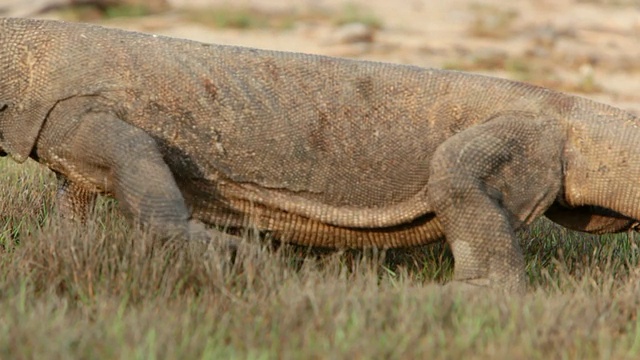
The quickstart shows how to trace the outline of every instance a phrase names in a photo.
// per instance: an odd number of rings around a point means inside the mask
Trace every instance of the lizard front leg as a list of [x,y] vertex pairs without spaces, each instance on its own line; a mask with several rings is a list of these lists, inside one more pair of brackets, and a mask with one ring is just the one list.
[[438,147],[433,157],[429,185],[429,197],[444,228],[446,238],[452,250],[455,262],[454,281],[466,285],[488,286],[522,293],[526,287],[523,255],[514,232],[522,225],[543,214],[560,193],[562,179],[561,156],[563,144],[557,122],[534,117],[524,118],[514,115],[494,119],[487,123],[470,128],[453,136]]
[[[136,222],[156,235],[163,238],[178,237],[196,240],[209,240],[211,236],[202,223],[191,218],[190,212],[169,168],[165,162],[153,138],[144,131],[129,124],[110,114],[89,112],[78,118],[74,127],[63,133],[52,131],[60,137],[54,141],[49,140],[47,144],[56,143],[45,151],[46,162],[69,180],[62,180],[59,195],[61,213],[82,218],[86,212],[96,192],[112,194],[118,201],[120,208]],[[96,190],[88,192],[89,187]]]

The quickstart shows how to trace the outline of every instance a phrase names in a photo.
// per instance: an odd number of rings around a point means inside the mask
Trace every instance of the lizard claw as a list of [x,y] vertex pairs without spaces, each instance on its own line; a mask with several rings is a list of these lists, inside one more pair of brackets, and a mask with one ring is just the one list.
[[189,240],[206,244],[215,244],[215,247],[229,253],[231,258],[235,258],[242,240],[242,238],[228,234],[222,232],[214,229],[208,229],[202,222],[195,220],[190,220],[188,226]]

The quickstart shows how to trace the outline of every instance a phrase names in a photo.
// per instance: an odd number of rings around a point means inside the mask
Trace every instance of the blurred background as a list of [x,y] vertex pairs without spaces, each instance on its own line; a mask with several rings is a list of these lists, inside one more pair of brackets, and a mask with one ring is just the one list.
[[605,102],[640,114],[640,0],[407,0],[102,0],[0,0],[0,16],[36,17],[99,23],[103,25],[221,44],[227,44],[401,63],[482,73],[529,82]]

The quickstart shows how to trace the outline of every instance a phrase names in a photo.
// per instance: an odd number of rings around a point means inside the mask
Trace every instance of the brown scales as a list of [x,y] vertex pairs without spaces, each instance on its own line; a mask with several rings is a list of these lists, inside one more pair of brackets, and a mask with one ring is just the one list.
[[114,195],[125,213],[158,235],[208,240],[212,233],[202,225],[255,227],[285,241],[323,247],[396,247],[423,244],[446,238],[456,259],[455,279],[458,284],[486,285],[520,292],[525,287],[523,259],[514,232],[542,214],[569,228],[597,233],[632,230],[640,216],[640,192],[635,184],[640,175],[638,119],[622,110],[526,84],[477,75],[407,66],[207,44],[80,24],[24,19],[0,19],[0,151],[21,162],[30,156],[56,172],[60,178],[59,211],[65,216],[83,218],[98,194]]

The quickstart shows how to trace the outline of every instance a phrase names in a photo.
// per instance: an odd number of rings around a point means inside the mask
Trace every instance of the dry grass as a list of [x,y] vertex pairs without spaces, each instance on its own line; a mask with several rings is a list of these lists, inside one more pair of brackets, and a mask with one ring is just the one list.
[[479,3],[474,3],[470,5],[470,10],[473,15],[473,20],[469,23],[468,33],[472,36],[488,38],[501,39],[506,38],[513,35],[513,24],[519,15],[517,11],[513,9]]
[[624,235],[599,238],[570,233],[543,221],[521,235],[532,289],[523,298],[509,298],[493,292],[466,296],[449,292],[430,282],[451,277],[451,257],[445,247],[435,246],[414,250],[410,255],[390,254],[386,257],[345,255],[303,256],[301,249],[283,248],[271,250],[253,240],[241,251],[232,265],[221,252],[184,243],[160,243],[127,226],[108,203],[101,204],[97,215],[85,226],[62,222],[41,207],[49,208],[55,191],[50,175],[31,165],[20,167],[3,160],[1,177],[3,225],[0,270],[0,357],[5,358],[457,358],[637,358],[640,354],[640,291],[637,243]]
[[578,74],[574,79],[562,79],[558,72],[559,66],[554,63],[554,59],[542,59],[527,55],[517,56],[510,56],[504,51],[487,51],[483,53],[478,53],[463,57],[459,57],[452,61],[445,62],[442,67],[447,70],[455,70],[471,72],[503,72],[503,76],[514,80],[521,81],[570,93],[592,94],[602,92],[603,88],[599,81],[595,76],[592,68],[583,64],[577,68],[569,67],[566,71]]
[[638,0],[579,0],[576,2],[580,3],[584,3],[593,4],[601,6],[605,6],[626,7],[636,7],[639,5]]

